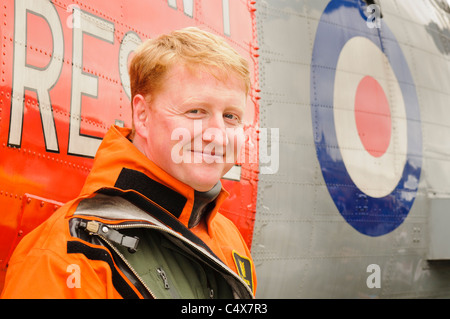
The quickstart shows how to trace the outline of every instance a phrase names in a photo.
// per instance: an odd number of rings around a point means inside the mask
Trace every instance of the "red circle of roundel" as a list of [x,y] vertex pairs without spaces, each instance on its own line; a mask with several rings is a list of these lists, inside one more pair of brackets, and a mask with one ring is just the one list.
[[373,157],[379,157],[383,155],[388,148],[391,138],[391,115],[388,100],[380,84],[372,76],[365,76],[358,85],[355,98],[355,120],[358,133],[364,147]]

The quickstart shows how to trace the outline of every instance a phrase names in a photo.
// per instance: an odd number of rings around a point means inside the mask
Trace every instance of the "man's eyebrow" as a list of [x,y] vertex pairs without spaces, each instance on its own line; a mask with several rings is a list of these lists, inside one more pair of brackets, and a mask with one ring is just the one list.
[[[189,107],[194,106],[213,107],[215,103],[210,101],[207,97],[203,98],[194,95],[189,97],[182,101],[181,106]],[[245,113],[245,106],[243,109],[242,107],[231,102],[230,103],[225,105],[224,110],[225,111],[234,110],[243,114]]]
[[182,101],[182,105],[195,104],[208,104],[208,101],[205,99],[198,98],[198,96],[191,96]]

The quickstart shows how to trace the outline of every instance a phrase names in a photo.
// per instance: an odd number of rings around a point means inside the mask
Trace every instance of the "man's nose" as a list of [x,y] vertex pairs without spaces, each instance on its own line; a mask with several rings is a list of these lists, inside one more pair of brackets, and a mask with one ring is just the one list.
[[228,139],[225,122],[223,117],[220,113],[220,115],[211,116],[206,122],[206,126],[203,133],[203,140],[206,142],[213,142],[225,146],[228,144]]

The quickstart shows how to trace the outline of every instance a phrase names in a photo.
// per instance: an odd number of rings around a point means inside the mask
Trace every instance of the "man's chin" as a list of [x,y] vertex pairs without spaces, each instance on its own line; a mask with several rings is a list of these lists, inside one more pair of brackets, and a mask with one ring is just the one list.
[[213,163],[210,164],[206,163],[189,163],[188,166],[182,169],[188,174],[179,175],[181,181],[198,191],[208,191],[215,186],[220,179],[232,168],[233,164]]
[[190,179],[188,184],[197,191],[204,192],[208,191],[214,187],[220,179],[222,175],[216,175],[213,179],[211,175],[207,176],[194,176]]

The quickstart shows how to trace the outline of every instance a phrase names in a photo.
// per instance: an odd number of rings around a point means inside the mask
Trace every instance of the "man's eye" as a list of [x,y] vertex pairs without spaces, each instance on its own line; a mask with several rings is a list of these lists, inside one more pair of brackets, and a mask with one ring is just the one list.
[[200,116],[205,113],[200,109],[193,109],[188,111],[185,113],[189,116],[198,117],[196,116]]
[[224,114],[224,118],[230,123],[232,124],[236,124],[236,125],[241,123],[240,117],[236,115],[231,113],[226,113],[228,114]]

